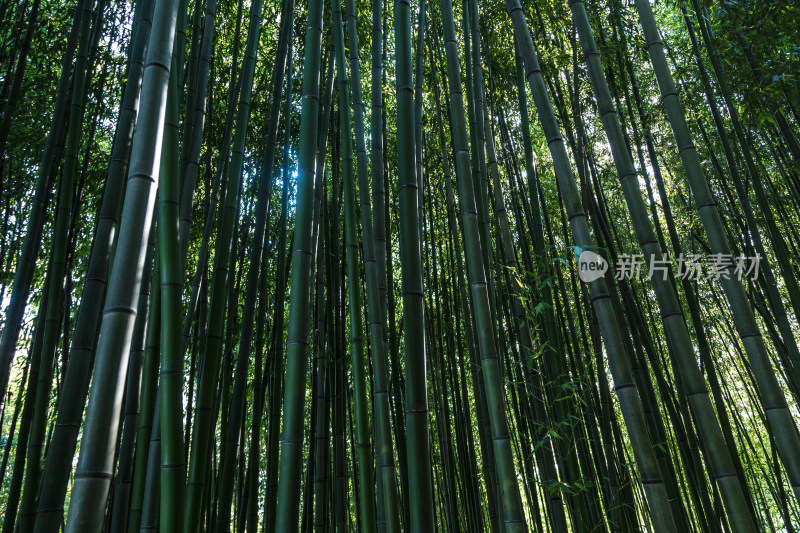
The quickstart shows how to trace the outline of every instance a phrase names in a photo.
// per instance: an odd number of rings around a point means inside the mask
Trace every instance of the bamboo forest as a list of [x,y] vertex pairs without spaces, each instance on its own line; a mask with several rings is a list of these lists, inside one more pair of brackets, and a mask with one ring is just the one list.
[[800,2],[781,0],[0,0],[0,533],[169,533],[700,532],[799,532],[800,513]]

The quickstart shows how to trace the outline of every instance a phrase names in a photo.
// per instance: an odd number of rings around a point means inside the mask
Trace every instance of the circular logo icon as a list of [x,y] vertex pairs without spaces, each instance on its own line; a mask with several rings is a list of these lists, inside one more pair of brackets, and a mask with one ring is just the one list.
[[579,272],[579,277],[583,282],[590,283],[602,277],[608,269],[608,264],[606,260],[596,253],[585,249],[580,255],[578,260]]

